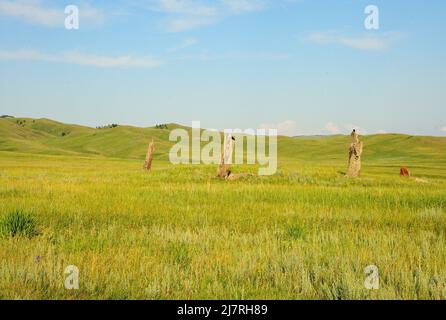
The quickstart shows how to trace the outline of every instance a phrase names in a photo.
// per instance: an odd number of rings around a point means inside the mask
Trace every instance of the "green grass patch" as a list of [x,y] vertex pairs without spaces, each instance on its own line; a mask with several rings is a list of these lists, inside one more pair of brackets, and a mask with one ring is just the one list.
[[32,238],[38,234],[36,222],[35,218],[31,215],[22,211],[18,210],[6,215],[0,219],[0,235],[4,237],[23,237]]

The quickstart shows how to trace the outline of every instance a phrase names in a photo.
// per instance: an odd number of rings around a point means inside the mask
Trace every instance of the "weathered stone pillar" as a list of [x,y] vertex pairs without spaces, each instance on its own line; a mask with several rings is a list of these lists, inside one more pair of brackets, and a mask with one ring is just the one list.
[[217,177],[224,179],[228,178],[231,174],[230,167],[232,163],[233,145],[233,141],[236,139],[231,135],[226,135],[225,138],[223,147],[223,151],[221,155],[221,159],[220,164],[217,171]]
[[409,169],[405,168],[407,167],[402,167],[400,170],[400,176],[403,177],[410,177],[410,173]]
[[151,171],[152,164],[153,158],[153,154],[155,151],[155,144],[153,138],[152,140],[148,148],[148,149],[144,165],[144,169],[148,171]]
[[359,141],[359,136],[355,129],[354,131],[353,129],[352,135],[351,133],[352,141],[349,151],[349,165],[346,176],[356,178],[360,176],[361,164],[361,157],[363,150],[363,146],[362,142]]

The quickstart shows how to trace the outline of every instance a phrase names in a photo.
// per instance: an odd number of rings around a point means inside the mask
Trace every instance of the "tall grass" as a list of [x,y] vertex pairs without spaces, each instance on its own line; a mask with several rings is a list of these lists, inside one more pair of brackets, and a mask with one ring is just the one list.
[[[0,239],[0,291],[3,298],[46,299],[214,299],[446,299],[446,196],[445,168],[414,168],[413,175],[428,179],[428,184],[398,177],[399,168],[390,163],[365,165],[361,180],[346,180],[339,172],[346,169],[344,161],[316,167],[283,159],[280,163],[280,174],[270,177],[252,178],[231,182],[214,179],[215,167],[173,166],[166,162],[155,161],[152,175],[142,171],[142,161],[78,158],[0,153],[0,216],[4,217],[17,208],[32,212],[39,225],[41,235],[30,240],[25,237],[5,237]],[[381,289],[371,292],[364,287],[364,268],[372,264],[379,267]],[[74,264],[80,269],[80,290],[64,290],[64,268]],[[234,167],[235,171],[249,171],[254,169]]]
[[0,219],[0,236],[7,237],[13,237],[22,236],[26,237],[31,238],[37,235],[36,224],[35,219],[30,214],[17,210],[8,214]]

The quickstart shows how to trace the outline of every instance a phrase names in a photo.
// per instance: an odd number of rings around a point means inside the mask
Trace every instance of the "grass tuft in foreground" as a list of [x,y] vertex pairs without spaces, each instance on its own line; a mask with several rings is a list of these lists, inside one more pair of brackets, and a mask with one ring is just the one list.
[[20,210],[16,210],[8,214],[0,220],[0,235],[4,237],[14,237],[21,236],[31,238],[37,235],[36,222],[33,216]]

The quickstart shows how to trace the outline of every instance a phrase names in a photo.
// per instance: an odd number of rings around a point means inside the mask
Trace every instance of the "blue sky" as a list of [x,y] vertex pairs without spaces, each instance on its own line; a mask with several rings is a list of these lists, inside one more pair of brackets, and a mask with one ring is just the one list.
[[[93,126],[112,123],[148,126],[158,123],[175,122],[190,125],[193,120],[200,120],[204,128],[278,128],[280,133],[289,135],[346,133],[354,127],[365,133],[395,132],[425,135],[446,135],[446,1],[437,1],[283,0],[144,0],[90,1],[0,0],[0,113],[21,116],[50,118],[66,122]],[[65,5],[78,5],[80,14],[80,30],[65,30]],[[364,10],[369,4],[379,7],[380,30],[366,30]]]

